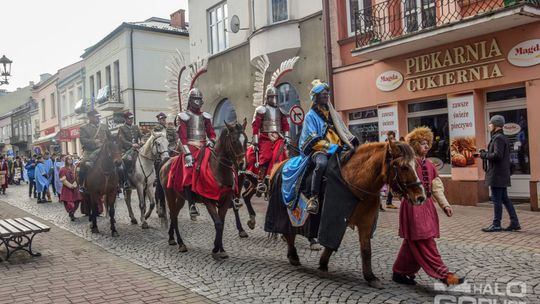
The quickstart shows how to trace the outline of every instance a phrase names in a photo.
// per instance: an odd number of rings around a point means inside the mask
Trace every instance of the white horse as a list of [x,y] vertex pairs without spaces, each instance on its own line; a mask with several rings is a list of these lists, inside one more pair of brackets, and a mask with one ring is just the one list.
[[[156,205],[155,194],[155,190],[156,174],[154,164],[158,161],[162,161],[169,158],[168,141],[165,132],[152,132],[150,137],[140,149],[133,163],[133,170],[128,176],[130,184],[135,187],[137,192],[141,214],[140,219],[143,229],[149,228],[147,221]],[[131,195],[132,189],[124,190],[124,195],[132,225],[138,223],[134,216],[131,205]],[[158,214],[161,218],[165,216],[164,206],[158,206]],[[148,211],[146,209],[146,199],[148,198],[150,202],[150,207]]]

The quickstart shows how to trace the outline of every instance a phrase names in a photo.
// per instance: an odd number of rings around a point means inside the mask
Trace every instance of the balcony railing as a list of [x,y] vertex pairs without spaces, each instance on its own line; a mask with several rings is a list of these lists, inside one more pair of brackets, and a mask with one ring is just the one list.
[[504,8],[526,3],[535,6],[540,6],[540,0],[523,0],[519,1],[511,0],[393,0],[388,0],[367,8],[355,11],[354,25],[356,40],[356,48],[362,48],[374,44],[414,34],[464,20],[468,18],[486,13],[490,13]]
[[95,100],[99,104],[101,104],[107,102],[122,102],[121,97],[121,88],[119,87],[109,87],[107,85],[100,89],[99,90]]

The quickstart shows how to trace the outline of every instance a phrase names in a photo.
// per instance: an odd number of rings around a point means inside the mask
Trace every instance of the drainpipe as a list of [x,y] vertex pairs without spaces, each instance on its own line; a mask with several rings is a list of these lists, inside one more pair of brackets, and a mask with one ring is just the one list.
[[334,105],[334,91],[333,78],[332,55],[332,45],[330,25],[330,19],[329,0],[323,0],[323,18],[325,38],[326,58],[326,69],[327,75],[326,75],[328,83],[330,87],[330,102]]
[[133,28],[131,28],[130,37],[130,41],[131,67],[132,92],[133,106],[133,116],[134,116],[133,120],[136,125],[136,112],[135,83],[134,62],[133,40],[133,32],[134,34]]

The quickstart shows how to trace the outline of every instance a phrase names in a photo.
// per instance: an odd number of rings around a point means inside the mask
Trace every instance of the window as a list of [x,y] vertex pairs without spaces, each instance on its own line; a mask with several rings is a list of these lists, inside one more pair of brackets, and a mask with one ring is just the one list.
[[119,61],[115,61],[114,64],[114,87],[119,88],[120,86],[120,76],[119,65]]
[[209,35],[210,39],[209,44],[209,50],[211,54],[215,54],[228,48],[228,33],[226,30],[226,24],[228,17],[228,11],[226,3],[222,3],[214,7],[208,11]]
[[55,95],[53,92],[50,96],[51,108],[51,118],[57,117],[56,116],[56,110]]
[[92,101],[95,95],[95,89],[94,76],[90,76],[89,78],[89,82],[90,94]]
[[283,21],[288,19],[288,13],[287,0],[272,0],[271,3],[272,23]]
[[75,102],[74,97],[74,92],[70,90],[69,93],[68,101],[68,105],[67,105],[66,109],[68,109],[68,113],[65,114],[69,115],[72,114],[74,111],[74,106]]
[[[371,0],[347,0],[348,20],[348,26],[349,36],[354,36],[357,30],[361,33],[367,33],[373,31],[374,18],[372,11],[372,4]],[[357,20],[355,20],[355,16],[359,16]],[[355,13],[358,12],[358,15]]]
[[[62,94],[61,97],[61,109],[69,109],[68,107],[69,105],[65,94]],[[67,116],[69,111],[65,112],[67,113],[62,113],[63,116]]]
[[225,127],[224,120],[228,123],[232,123],[237,121],[237,117],[236,112],[232,103],[226,98],[221,101],[218,105],[214,114],[213,121],[215,131],[217,136],[219,136]]
[[77,89],[77,101],[82,99],[83,98],[82,95],[83,95],[82,92],[82,86],[78,86]]
[[360,143],[373,142],[379,142],[378,113],[377,109],[369,109],[366,110],[351,112],[348,114],[349,118],[349,129],[353,135],[357,137]]
[[41,108],[40,106],[42,113],[42,121],[45,121],[46,119],[46,109],[45,107],[46,105],[44,97],[41,101]]
[[101,71],[98,71],[96,74],[96,86],[97,90],[101,89],[102,88],[101,75]]
[[524,87],[519,87],[521,88],[508,89],[499,91],[489,92],[486,94],[486,98],[487,102],[501,101],[506,100],[517,99],[526,97],[526,91]]
[[432,101],[424,102],[412,103],[408,105],[408,131],[411,132],[415,128],[421,126],[426,126],[430,128],[434,135],[434,141],[432,146],[427,155],[428,158],[433,158],[435,164],[437,165],[441,164],[441,167],[438,167],[439,173],[444,174],[450,174],[451,171],[449,141],[450,139],[449,132],[447,100],[441,99]]
[[108,88],[109,92],[108,92],[109,94],[107,95],[110,95],[111,87],[111,69],[110,65],[106,67],[106,85]]
[[403,5],[404,17],[404,28],[407,33],[413,32],[436,25],[436,4],[435,0],[405,0]]

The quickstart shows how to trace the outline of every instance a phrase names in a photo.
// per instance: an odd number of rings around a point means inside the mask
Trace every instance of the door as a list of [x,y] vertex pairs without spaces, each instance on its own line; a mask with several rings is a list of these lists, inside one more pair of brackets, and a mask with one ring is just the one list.
[[[530,192],[529,186],[530,176],[530,168],[529,147],[527,117],[527,110],[525,105],[517,105],[514,100],[511,105],[504,105],[504,103],[488,108],[487,115],[487,122],[493,115],[502,115],[505,119],[504,131],[510,143],[510,159],[513,166],[513,174],[511,178],[511,186],[508,190],[509,197],[524,198],[530,198]],[[487,136],[486,138],[490,138],[489,130],[486,130]]]

